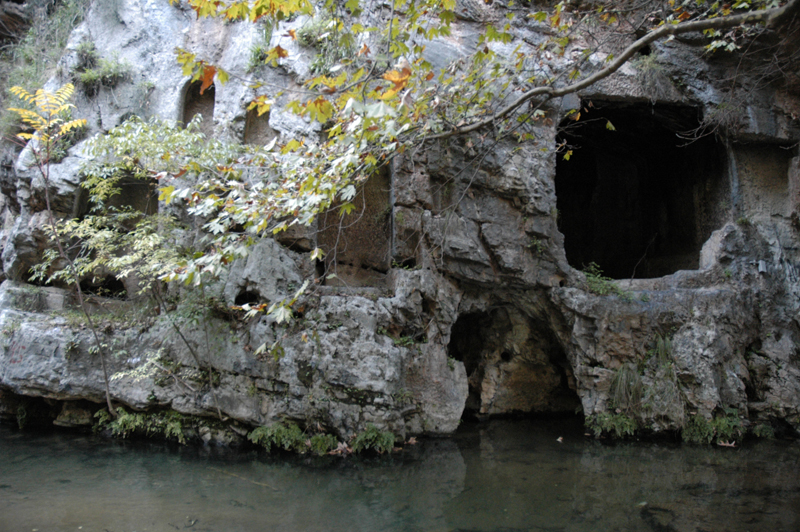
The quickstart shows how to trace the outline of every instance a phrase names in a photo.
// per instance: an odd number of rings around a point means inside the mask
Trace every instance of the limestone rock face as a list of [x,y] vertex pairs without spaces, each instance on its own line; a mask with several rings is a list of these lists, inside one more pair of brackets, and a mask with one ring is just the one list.
[[[258,240],[202,297],[183,288],[171,289],[175,307],[153,316],[151,303],[91,298],[108,352],[112,400],[138,410],[170,408],[189,415],[221,416],[252,426],[290,420],[348,437],[372,424],[400,435],[453,432],[462,416],[544,413],[625,414],[650,431],[679,430],[690,416],[712,417],[734,411],[744,422],[800,430],[800,283],[798,97],[787,85],[768,86],[747,75],[736,77],[747,90],[732,93],[727,82],[740,64],[704,54],[704,42],[674,41],[654,44],[650,55],[633,62],[605,81],[543,107],[544,118],[520,126],[524,141],[473,135],[448,139],[396,157],[388,170],[360,192],[366,215],[352,220],[353,229],[333,230],[329,221]],[[270,42],[288,48],[291,57],[276,68],[248,64],[254,47],[266,44],[263,26],[200,20],[184,3],[122,0],[94,3],[84,23],[73,33],[51,90],[68,81],[82,42],[129,65],[127,78],[116,87],[77,91],[75,115],[88,119],[89,134],[108,131],[133,114],[185,122],[201,113],[205,133],[232,142],[266,143],[319,138],[323,125],[296,117],[285,108],[290,98],[281,96],[267,116],[248,115],[247,104],[263,92],[234,82],[215,86],[203,100],[175,62],[174,48],[187,47],[236,75],[257,77],[267,85],[297,89],[309,76],[318,51],[280,37],[311,22],[302,16],[273,29]],[[44,186],[26,150],[0,168],[3,213],[0,306],[0,390],[65,402],[57,423],[83,426],[91,405],[105,402],[102,367],[68,289],[34,287],[24,283],[48,244]],[[482,25],[504,15],[505,6],[459,0],[452,35],[426,44],[426,58],[440,67],[475,50]],[[86,155],[82,141],[52,168],[49,192],[57,218],[81,216],[87,203],[80,190],[80,165]],[[262,315],[246,319],[229,307],[276,302],[295,293],[307,279],[311,283],[288,325]],[[549,57],[534,67],[548,77],[570,72],[587,44],[576,41],[563,57]],[[515,21],[512,44],[492,44],[500,54],[542,42],[541,26]],[[329,256],[315,265],[306,253],[320,245]],[[684,147],[687,132],[718,132]],[[589,57],[590,68],[602,68],[605,56],[600,51]],[[595,263],[615,281],[583,270]],[[584,123],[566,118],[576,109],[589,119]],[[180,240],[189,243],[198,236],[187,231]]]

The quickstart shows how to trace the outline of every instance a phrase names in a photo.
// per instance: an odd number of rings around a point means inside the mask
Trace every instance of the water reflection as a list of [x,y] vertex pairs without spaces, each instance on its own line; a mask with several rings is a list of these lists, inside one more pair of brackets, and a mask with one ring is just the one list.
[[622,530],[683,531],[795,531],[800,529],[800,444],[764,441],[737,449],[718,449],[659,444],[606,445],[585,439],[580,425],[540,422],[497,422],[466,426],[452,439],[428,440],[393,456],[363,459],[277,459],[258,453],[233,453],[138,442],[115,443],[79,435],[29,435],[0,427],[0,531],[249,531],[488,531],[537,530],[590,531]]

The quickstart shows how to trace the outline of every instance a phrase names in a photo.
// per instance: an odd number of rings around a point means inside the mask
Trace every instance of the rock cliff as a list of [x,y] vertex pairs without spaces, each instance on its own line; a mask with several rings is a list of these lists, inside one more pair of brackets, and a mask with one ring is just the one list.
[[[581,413],[591,420],[633,419],[638,428],[655,431],[680,430],[690,418],[736,417],[746,426],[800,431],[800,277],[800,238],[798,234],[800,106],[796,73],[775,79],[754,66],[798,42],[796,23],[784,36],[765,36],[762,55],[706,54],[700,35],[657,43],[616,74],[576,95],[549,102],[544,119],[525,126],[530,140],[498,142],[477,134],[443,140],[398,158],[358,194],[363,213],[340,224],[337,218],[259,241],[206,295],[220,304],[185,317],[195,303],[187,293],[174,311],[152,316],[146,300],[91,298],[110,351],[110,389],[114,401],[135,410],[172,410],[199,416],[221,415],[236,426],[269,425],[283,419],[323,428],[344,439],[372,424],[399,435],[453,432],[463,415],[488,416],[517,413]],[[174,48],[190,46],[234,74],[289,88],[301,85],[318,56],[315,49],[281,37],[309,22],[302,17],[283,24],[266,36],[291,52],[279,67],[251,67],[250,56],[266,40],[264,26],[196,20],[193,10],[161,0],[94,2],[84,22],[73,33],[50,89],[70,80],[88,43],[106,57],[125,65],[125,75],[112,86],[79,87],[75,115],[87,118],[90,134],[107,131],[132,115],[186,121],[199,112],[206,133],[228,141],[261,144],[321,134],[322,125],[292,116],[281,99],[264,117],[246,109],[258,90],[233,81],[200,94],[175,62]],[[15,163],[2,167],[2,285],[0,289],[0,400],[8,413],[27,397],[44,398],[65,409],[59,419],[69,418],[74,404],[91,413],[105,400],[102,371],[69,289],[26,285],[29,268],[39,262],[47,244],[42,183],[21,152]],[[442,65],[476,49],[480,27],[508,7],[462,0],[452,36],[427,43],[428,59]],[[288,327],[267,316],[243,321],[224,312],[231,305],[280,299],[323,270],[337,274],[313,291]],[[80,216],[85,209],[80,170],[85,155],[80,142],[51,171],[51,191],[59,217]],[[517,44],[539,42],[543,28],[520,21],[513,26],[514,41],[497,47],[510,54]],[[580,43],[540,68],[566,71],[582,52]],[[318,246],[335,253],[315,270],[306,252]],[[280,340],[280,356],[256,354],[256,346]],[[129,189],[126,203],[146,202],[148,192]],[[575,147],[570,161],[557,151],[559,144]],[[613,281],[590,269],[595,262]],[[602,66],[603,55],[595,52],[590,60]],[[178,321],[186,342],[174,331]],[[736,92],[729,88],[738,71]]]

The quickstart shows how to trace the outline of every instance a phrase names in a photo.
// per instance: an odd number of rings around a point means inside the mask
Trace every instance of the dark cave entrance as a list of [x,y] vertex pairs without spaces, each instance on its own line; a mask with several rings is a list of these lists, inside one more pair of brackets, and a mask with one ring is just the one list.
[[547,324],[541,320],[529,317],[511,307],[499,307],[491,310],[467,313],[460,316],[452,328],[448,356],[464,363],[469,382],[469,393],[463,416],[467,418],[515,414],[574,413],[580,410],[581,404],[576,392],[575,381],[565,353]]
[[[564,234],[567,261],[579,270],[595,261],[605,274],[615,279],[660,277],[685,269],[698,269],[700,249],[713,231],[722,225],[727,214],[726,199],[729,195],[724,147],[711,135],[694,139],[686,139],[700,126],[699,111],[692,107],[593,101],[582,103],[580,119],[576,121],[569,117],[562,122],[557,143],[565,143],[556,160],[556,188],[559,229]],[[564,157],[565,150],[573,150],[568,161]]]
[[265,146],[278,136],[278,132],[271,128],[269,124],[269,112],[259,115],[257,109],[252,109],[247,112],[246,116],[244,134],[244,144]]
[[185,127],[196,115],[201,115],[202,119],[200,126],[200,131],[208,137],[212,136],[214,129],[214,123],[213,119],[215,104],[215,89],[214,85],[209,86],[201,93],[202,84],[198,81],[188,85],[184,98],[183,113],[183,121]]
[[128,297],[127,289],[123,281],[117,278],[113,275],[106,276],[108,277],[87,279],[81,281],[80,285],[83,292],[107,298],[119,299],[124,300]]

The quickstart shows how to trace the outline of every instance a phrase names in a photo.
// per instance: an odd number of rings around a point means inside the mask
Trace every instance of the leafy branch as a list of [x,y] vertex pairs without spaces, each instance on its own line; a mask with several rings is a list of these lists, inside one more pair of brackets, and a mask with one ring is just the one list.
[[16,108],[8,109],[19,114],[23,122],[34,129],[34,133],[18,133],[20,139],[28,141],[27,148],[33,156],[33,163],[43,181],[48,222],[61,259],[67,264],[66,271],[74,285],[80,306],[94,339],[96,349],[99,354],[104,377],[105,393],[109,413],[116,417],[116,411],[112,405],[109,387],[109,378],[106,363],[106,352],[83,295],[78,270],[69,254],[65,251],[62,237],[51,206],[50,191],[50,166],[53,150],[57,143],[76,129],[85,126],[86,121],[82,119],[70,119],[72,105],[68,103],[74,92],[74,85],[68,83],[53,93],[39,89],[32,94],[20,87],[11,87],[12,94],[29,104],[34,105],[35,110]]

